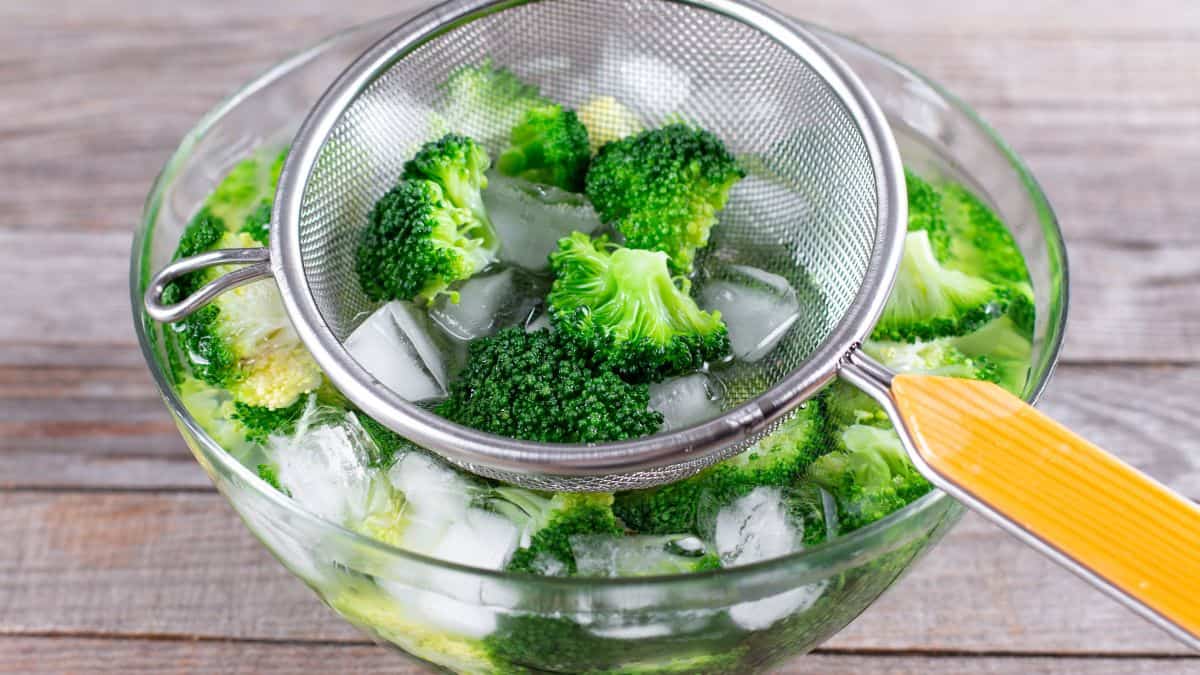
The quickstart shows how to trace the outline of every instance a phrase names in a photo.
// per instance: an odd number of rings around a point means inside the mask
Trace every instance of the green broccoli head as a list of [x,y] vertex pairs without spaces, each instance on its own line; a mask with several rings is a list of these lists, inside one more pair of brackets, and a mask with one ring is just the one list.
[[[608,637],[564,616],[509,614],[500,618],[497,630],[482,641],[500,673],[554,673],[581,672],[614,675],[683,675],[687,674],[732,675],[753,670],[747,649],[739,644],[743,635],[738,631],[716,621],[697,632],[659,637],[636,638]],[[606,613],[598,613],[592,620],[603,621]]]
[[933,249],[938,260],[945,262],[950,248],[950,236],[943,209],[941,193],[935,187],[912,172],[906,169],[905,174],[908,208],[908,232],[927,231]]
[[[300,341],[288,318],[277,289],[272,283],[256,282],[227,291],[206,306],[177,323],[173,335],[188,358],[193,375],[210,384],[228,389],[234,399],[248,406],[276,410],[296,405],[302,395],[314,390],[322,381],[321,371]],[[203,208],[181,239],[179,252],[190,255],[204,250],[254,247],[258,244],[249,234],[224,232],[224,223]],[[163,293],[165,302],[174,302],[229,270],[219,267],[198,272],[176,282]]]
[[941,203],[949,236],[949,243],[943,261],[946,267],[1002,284],[1028,285],[1030,277],[1024,258],[1011,232],[990,208],[962,185],[948,184],[941,187]]
[[471,343],[465,367],[450,387],[450,396],[437,407],[438,414],[460,424],[511,438],[546,442],[577,443],[616,441],[654,434],[662,424],[662,414],[648,409],[649,393],[647,385],[629,384],[611,371],[597,365],[585,349],[557,333],[546,330],[526,333],[521,327],[511,327]]
[[925,230],[907,234],[903,255],[894,286],[881,317],[872,334],[872,339],[886,341],[912,341],[964,334],[1005,313],[1013,303],[1014,295],[1010,287],[994,284],[984,279],[943,267],[936,258],[929,235]]
[[898,436],[894,430],[867,425],[853,425],[842,430],[839,436],[840,449],[822,457],[812,464],[808,471],[809,479],[829,491],[837,502],[839,519],[839,532],[843,534],[858,529],[887,515],[926,494],[933,487],[910,462]]
[[951,346],[973,361],[984,363],[986,376],[977,378],[992,381],[1017,396],[1022,396],[1028,383],[1032,353],[1032,343],[1028,332],[1014,319],[1011,310],[1008,315],[997,318],[972,333],[947,340]]
[[746,451],[681,481],[652,488],[616,493],[613,510],[630,529],[646,534],[703,533],[699,531],[698,511],[702,502],[707,500],[723,504],[745,495],[760,486],[788,487],[794,484],[820,455],[832,448],[827,436],[824,402],[815,398],[781,424],[775,431],[760,440]]
[[573,574],[578,570],[570,542],[573,537],[584,535],[599,535],[620,536],[624,530],[617,522],[612,509],[613,495],[605,493],[559,493],[552,496],[508,486],[502,486],[494,489],[484,506],[511,520],[521,530],[523,539],[528,542],[515,552],[507,566],[507,570],[532,574],[546,574],[548,566],[561,566],[562,573]]
[[234,403],[233,419],[241,423],[245,429],[247,441],[257,443],[265,443],[270,435],[290,433],[308,405],[308,399],[302,396],[292,405],[276,409],[249,405],[239,401]]
[[512,129],[509,147],[501,154],[497,162],[497,169],[505,175],[522,178],[533,182],[556,186],[572,192],[582,192],[591,155],[587,129],[578,119],[575,112],[556,104],[547,104],[528,108],[518,125]]
[[605,144],[593,160],[586,179],[586,192],[603,221],[614,224],[629,247],[665,252],[670,258],[673,270],[682,274],[691,274],[695,252],[706,245],[719,211],[724,208],[733,185],[746,174],[716,135],[684,124],[673,124]]
[[551,319],[559,332],[596,353],[601,361],[631,381],[655,381],[669,376],[695,371],[707,361],[719,361],[730,353],[729,333],[718,312],[705,312],[677,285],[670,272],[666,253],[617,247],[602,237],[594,240],[579,232],[559,241],[559,250],[549,256],[555,277],[548,301]]
[[494,253],[499,244],[483,203],[482,192],[488,185],[486,174],[491,162],[486,150],[472,138],[454,134],[448,134],[439,139],[426,143],[404,167],[403,179],[408,181],[427,180],[439,185],[447,200],[455,207],[468,210],[479,225],[474,235],[482,241],[483,248]]
[[387,192],[374,206],[357,250],[356,269],[363,292],[373,301],[414,300],[431,302],[443,293],[448,293],[456,301],[456,294],[447,290],[452,283],[469,278],[495,261],[491,226],[475,217],[470,210],[453,205],[445,196],[439,184],[428,180],[406,180]]
[[[287,317],[277,288],[269,282],[256,282],[226,292],[192,315],[176,323],[168,339],[187,360],[191,375],[211,385],[227,389],[235,400],[247,406],[275,411],[295,405],[302,395],[315,389],[322,381],[321,372],[300,341]],[[272,196],[285,152],[271,161],[255,156],[237,164],[207,199],[182,234],[174,257],[183,258],[212,250],[255,247],[261,243],[246,231],[256,205]],[[221,267],[195,272],[172,283],[163,292],[164,303],[178,302],[231,268]]]

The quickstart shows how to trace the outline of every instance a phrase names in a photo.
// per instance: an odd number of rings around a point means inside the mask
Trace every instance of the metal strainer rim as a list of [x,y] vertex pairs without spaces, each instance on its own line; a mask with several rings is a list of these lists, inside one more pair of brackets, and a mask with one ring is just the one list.
[[851,69],[795,21],[756,2],[745,0],[668,0],[723,14],[761,31],[804,59],[836,92],[861,131],[873,166],[877,200],[876,230],[871,254],[861,286],[847,311],[813,354],[800,366],[767,391],[713,419],[691,427],[620,442],[600,444],[553,444],[511,439],[457,425],[400,397],[378,382],[352,358],[327,325],[310,291],[302,259],[299,229],[303,191],[325,141],[347,107],[385,71],[421,45],[460,24],[499,11],[544,0],[452,0],[421,13],[383,37],[341,74],[303,121],[282,171],[272,213],[271,264],[289,319],[318,364],[348,399],[378,421],[414,442],[462,463],[535,475],[568,476],[598,476],[654,469],[701,459],[750,438],[804,402],[835,376],[845,356],[865,338],[882,311],[900,260],[907,216],[903,171],[898,149],[882,111]]

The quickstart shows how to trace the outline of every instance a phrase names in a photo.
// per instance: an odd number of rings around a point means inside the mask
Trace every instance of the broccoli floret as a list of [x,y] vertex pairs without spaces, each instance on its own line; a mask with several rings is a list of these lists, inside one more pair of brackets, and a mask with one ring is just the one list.
[[863,349],[868,355],[885,364],[894,371],[905,373],[915,373],[995,382],[998,374],[993,363],[985,356],[970,357],[956,346],[957,338],[942,338],[934,341],[906,343],[875,341],[864,342]]
[[303,414],[309,402],[306,398],[301,398],[291,405],[276,409],[249,405],[239,401],[234,403],[234,410],[232,417],[245,427],[247,440],[256,443],[265,443],[270,435],[278,433],[287,434],[292,430],[296,422]]
[[1022,254],[1011,232],[989,207],[963,186],[956,184],[941,185],[941,203],[949,236],[949,244],[943,261],[946,267],[997,283],[1028,285],[1030,276]]
[[539,183],[553,185],[572,192],[582,192],[586,173],[591,154],[587,130],[573,111],[556,104],[546,104],[527,109],[519,124],[512,128],[509,147],[498,157],[497,168],[501,173]]
[[241,231],[249,235],[256,241],[265,246],[269,244],[269,226],[272,210],[272,202],[269,200],[264,200],[246,217],[246,221]]
[[742,663],[747,651],[736,643],[741,635],[724,627],[712,627],[699,636],[628,639],[603,636],[568,618],[512,614],[501,617],[498,630],[483,640],[488,652],[496,662],[533,669],[533,672],[576,672],[639,675],[700,673],[720,675],[748,672]]
[[839,532],[843,534],[860,528],[885,516],[926,494],[933,487],[910,462],[898,436],[894,430],[865,425],[853,425],[843,430],[839,436],[840,448],[814,462],[808,470],[808,477],[832,494],[838,506]]
[[557,568],[566,574],[574,574],[577,569],[570,538],[582,535],[622,535],[623,529],[617,522],[612,510],[613,495],[605,493],[562,493],[549,495],[509,486],[498,486],[482,501],[481,506],[504,516],[517,525],[522,533],[523,546],[514,553],[507,566],[509,571],[533,574],[546,574]]
[[659,487],[617,493],[614,502],[614,512],[631,529],[645,534],[704,533],[699,531],[698,512],[703,499],[723,504],[747,494],[759,486],[791,486],[821,454],[832,449],[827,437],[823,400],[815,398],[787,419],[773,432],[742,453],[708,468],[689,478]]
[[596,365],[587,352],[558,333],[544,330],[527,333],[522,327],[511,327],[470,343],[466,366],[450,387],[450,397],[436,407],[438,414],[460,424],[511,438],[546,442],[581,443],[614,441],[643,436],[656,432],[663,422],[662,414],[648,409],[649,393],[647,385],[628,384],[614,373]]
[[[278,290],[272,283],[257,282],[228,291],[194,314],[176,323],[168,335],[186,358],[193,375],[211,385],[228,389],[236,400],[250,406],[276,410],[292,406],[303,395],[321,384],[321,371],[301,343],[286,315]],[[216,249],[256,247],[259,242],[241,230],[254,204],[273,193],[283,155],[270,162],[251,157],[235,166],[185,228],[176,252],[176,259]],[[168,304],[178,302],[229,269],[216,267],[187,275],[165,288],[162,300]]]
[[695,252],[706,245],[718,213],[726,204],[730,190],[746,174],[720,140],[709,132],[682,124],[673,124],[659,129],[648,131],[607,144],[600,149],[587,174],[586,192],[604,223],[613,223],[629,247],[661,251],[670,256],[673,270],[682,274],[691,274]]
[[[249,235],[264,246],[269,244],[269,229],[274,197],[274,193],[262,199],[256,207],[246,215],[241,231]],[[269,171],[269,180],[272,187],[277,185],[289,149],[286,149],[279,154],[271,165]]]
[[888,341],[913,341],[965,334],[1006,312],[1012,303],[1014,295],[1009,287],[994,284],[986,280],[943,267],[936,258],[927,231],[918,231],[906,235],[902,259],[894,287],[881,317],[872,334],[872,339]]
[[469,278],[495,261],[494,235],[489,224],[480,221],[467,209],[455,206],[447,199],[438,183],[426,180],[403,181],[383,196],[374,206],[358,247],[356,269],[363,292],[373,301],[416,300],[432,303],[441,293],[448,293],[453,301],[457,301],[457,293],[447,290],[452,283]]
[[908,232],[927,231],[933,249],[938,260],[944,263],[947,259],[950,247],[950,234],[948,230],[942,203],[942,195],[937,189],[906,168],[905,174],[908,208]]
[[411,181],[424,180],[432,181],[440,186],[445,197],[454,207],[468,210],[474,217],[476,225],[472,236],[481,240],[483,248],[494,253],[498,247],[498,238],[489,220],[482,196],[482,191],[487,188],[488,180],[486,174],[491,162],[486,150],[472,138],[456,134],[448,134],[439,139],[426,143],[404,167],[402,179]]
[[459,129],[466,127],[483,131],[488,128],[511,129],[529,108],[545,104],[546,100],[541,97],[537,87],[524,82],[508,69],[496,66],[490,59],[477,66],[465,66],[455,71],[443,85],[444,97],[442,105],[449,127]]
[[978,379],[989,379],[1015,395],[1023,395],[1028,382],[1032,355],[1032,343],[1026,331],[1019,325],[1010,314],[996,319],[976,331],[948,341],[954,348],[973,360],[988,363],[988,377]]
[[260,463],[257,467],[257,474],[262,480],[275,489],[285,494],[289,494],[285,489],[281,487],[277,474],[277,468],[273,465],[264,463]]
[[[176,335],[188,356],[193,374],[208,383],[228,389],[235,399],[247,405],[275,410],[292,406],[302,395],[315,389],[322,381],[321,371],[304,347],[289,320],[276,287],[272,283],[259,281],[230,290],[176,325]],[[172,302],[227,271],[223,268],[213,268],[191,275],[177,283],[163,295],[166,302]],[[249,235],[225,233],[211,248],[246,248],[258,245]]]
[[222,220],[227,226],[229,231],[241,231],[247,227],[250,216],[256,213],[264,202],[269,205],[273,199],[282,166],[289,150],[285,149],[276,155],[257,155],[243,160],[234,166],[205,201],[205,205],[214,216]]
[[593,351],[601,361],[631,381],[655,381],[666,377],[695,371],[707,361],[719,361],[730,353],[728,331],[718,312],[702,311],[671,276],[666,255],[661,252],[617,247],[602,237],[594,240],[580,232],[559,241],[559,250],[549,256],[556,277],[548,298],[550,314],[555,328],[562,334]]

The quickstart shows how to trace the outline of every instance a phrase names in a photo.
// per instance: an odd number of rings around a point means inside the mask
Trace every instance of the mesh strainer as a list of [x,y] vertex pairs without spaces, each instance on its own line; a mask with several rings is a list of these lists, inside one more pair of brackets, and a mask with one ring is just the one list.
[[[438,6],[397,29],[355,62],[325,94],[298,134],[282,175],[275,203],[270,250],[216,251],[172,264],[156,276],[147,292],[147,312],[158,321],[176,321],[232,286],[273,275],[299,335],[331,380],[353,402],[388,427],[473,472],[542,490],[617,491],[674,481],[745,449],[839,373],[878,399],[891,414],[914,462],[932,481],[1187,639],[1200,632],[1200,514],[1194,506],[988,384],[893,374],[857,350],[882,309],[899,261],[906,217],[903,171],[889,128],[870,96],[843,64],[793,22],[755,3],[727,0],[462,0]],[[374,306],[362,294],[354,272],[354,252],[373,202],[394,184],[406,158],[447,124],[486,143],[494,157],[512,122],[471,111],[439,111],[443,83],[458,68],[490,59],[540,86],[545,96],[575,108],[600,94],[622,101],[652,127],[680,117],[717,134],[748,169],[714,232],[717,249],[787,279],[809,301],[800,318],[766,360],[738,366],[730,376],[732,406],[717,418],[686,429],[619,443],[579,446],[541,444],[502,438],[455,425],[395,395],[350,357],[341,343]],[[162,306],[160,293],[171,280],[205,266],[245,264],[175,306]],[[1114,531],[1129,541],[1110,544]]]

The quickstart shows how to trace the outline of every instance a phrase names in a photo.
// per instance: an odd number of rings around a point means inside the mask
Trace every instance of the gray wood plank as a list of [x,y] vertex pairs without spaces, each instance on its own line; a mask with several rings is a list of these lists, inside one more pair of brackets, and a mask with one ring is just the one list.
[[[399,675],[413,675],[429,671],[384,648],[371,645],[169,641],[137,639],[110,639],[67,637],[0,637],[0,672],[17,672],[29,675],[80,673],[111,673],[115,675],[181,675],[191,673],[209,673],[278,675],[311,672],[315,663],[342,673],[366,672]],[[896,675],[949,675],[970,672],[988,675],[1042,675],[1086,672],[1096,675],[1164,675],[1188,672],[1197,666],[1197,658],[1095,658],[995,656],[976,657],[912,655],[858,655],[817,652],[770,671],[778,675],[857,675],[870,672],[887,672]]]
[[[237,639],[359,642],[363,637],[339,619],[267,554],[217,494],[85,493],[10,492],[0,495],[0,539],[8,543],[0,552],[0,634],[92,634],[207,639]],[[844,650],[1054,654],[1165,655],[1185,653],[1183,647],[978,517],[968,516],[945,541],[828,647]]]
[[[128,350],[115,357],[123,364],[138,363],[127,285],[129,247],[127,235],[114,232],[41,234],[35,231],[0,231],[0,305],[8,310],[0,315],[0,363],[55,364],[60,358],[79,359],[118,347]],[[1194,363],[1200,361],[1200,307],[1194,300],[1200,293],[1200,280],[1195,263],[1200,254],[1200,242],[1080,240],[1071,244],[1073,293],[1064,360],[1084,362]],[[33,346],[43,347],[42,354],[33,354]]]
[[[0,486],[33,488],[190,489],[207,488],[207,478],[192,459],[143,367],[52,366],[44,362],[21,366],[0,366]],[[1200,366],[1103,366],[1093,364],[1059,367],[1041,406],[1049,414],[1161,480],[1197,499],[1200,493]],[[82,364],[103,356],[100,352],[67,354]],[[57,358],[58,350],[28,351],[36,359]]]
[[[1118,2],[1057,4],[1052,8],[1031,3],[975,2],[968,9],[946,2],[883,9],[870,2],[788,2],[776,6],[865,39],[924,70],[977,106],[1030,162],[1046,184],[1073,237],[1078,233],[1118,235],[1139,221],[1138,236],[1194,237],[1180,228],[1197,209],[1195,183],[1198,171],[1194,83],[1200,43],[1187,38],[1197,30],[1190,6],[1167,3],[1131,18]],[[420,3],[364,2],[336,8],[311,0],[282,9],[270,3],[215,3],[205,10],[148,11],[140,2],[49,7],[37,13],[8,7],[0,17],[20,75],[0,83],[0,127],[9,155],[0,175],[11,188],[0,196],[0,212],[11,225],[129,228],[136,221],[141,202],[155,171],[193,121],[223,95],[286,54],[337,29]],[[70,22],[45,20],[45,16],[71,16]]]

